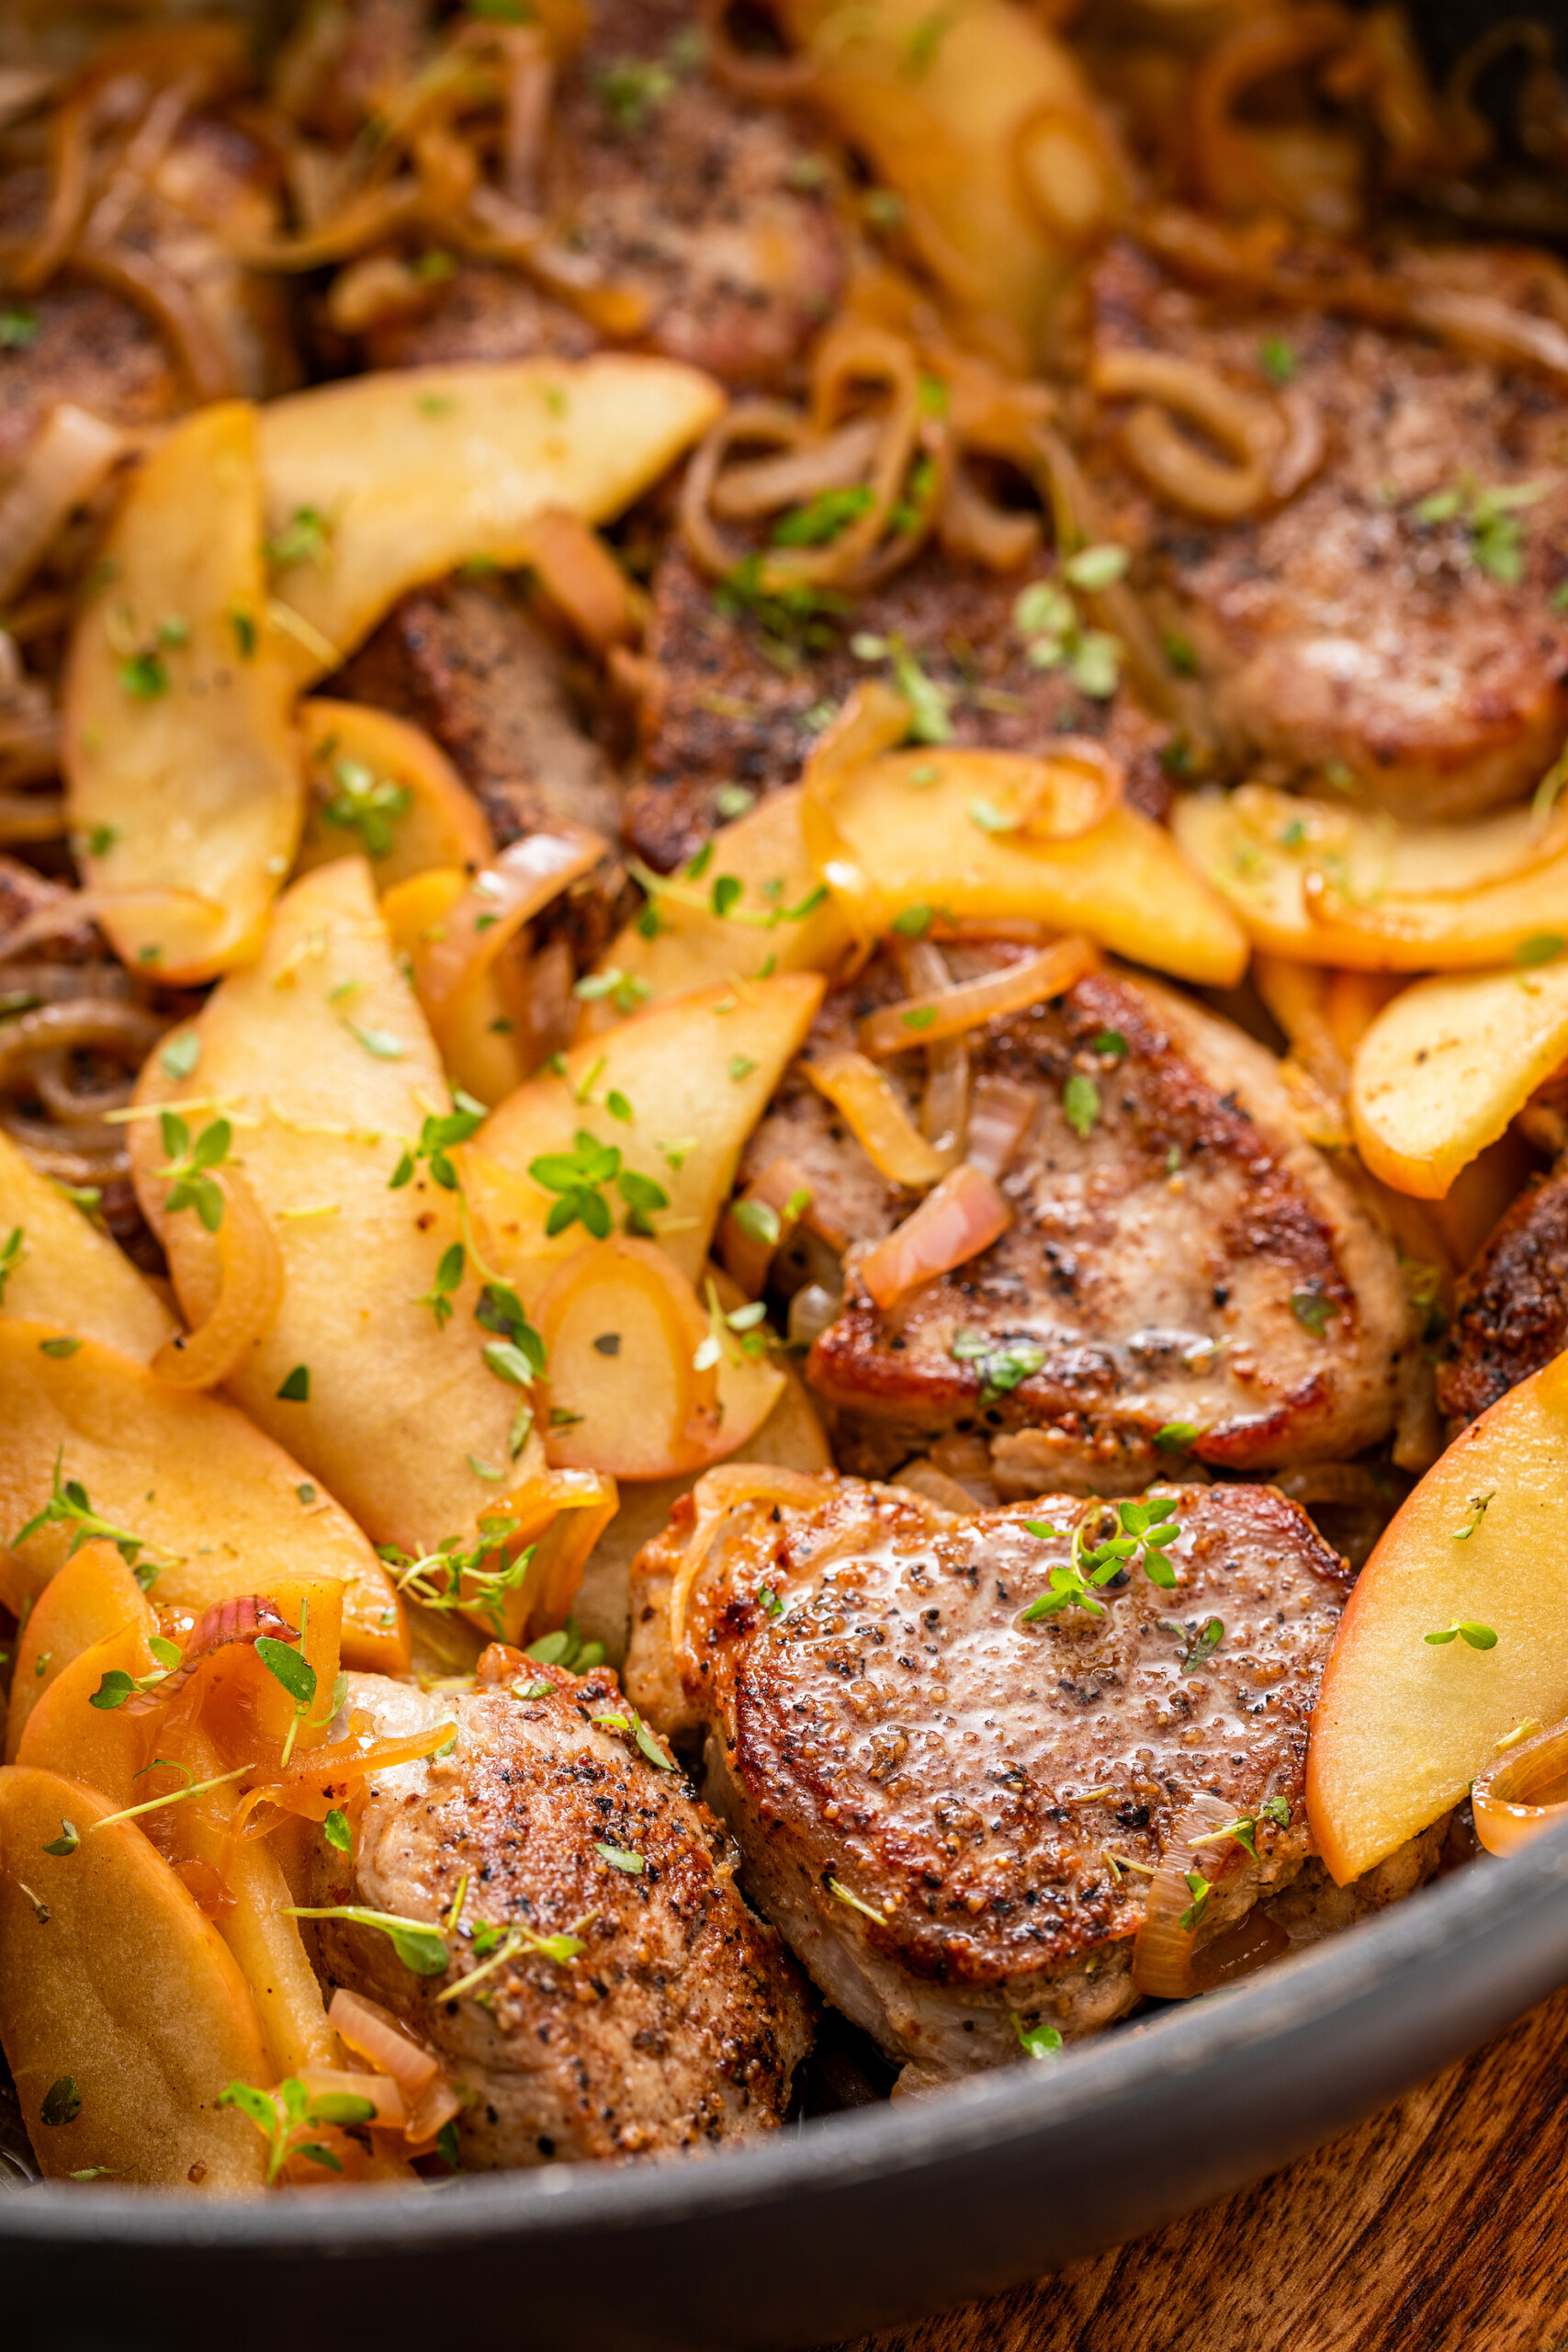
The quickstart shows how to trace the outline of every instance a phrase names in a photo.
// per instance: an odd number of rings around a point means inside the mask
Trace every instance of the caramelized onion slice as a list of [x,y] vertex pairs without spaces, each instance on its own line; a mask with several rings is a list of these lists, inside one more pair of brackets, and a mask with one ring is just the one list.
[[599,537],[581,517],[558,506],[543,510],[525,526],[526,560],[536,573],[546,594],[594,653],[604,657],[613,644],[628,640],[636,634],[638,604],[630,582]]
[[225,1167],[211,1176],[224,1196],[225,1211],[214,1240],[219,1270],[219,1290],[210,1316],[196,1332],[168,1340],[152,1359],[152,1369],[163,1380],[186,1388],[208,1388],[220,1384],[237,1369],[244,1356],[270,1329],[281,1300],[285,1278],[282,1259],[273,1227],[247,1179],[238,1168]]
[[107,478],[125,446],[120,430],[72,401],[60,401],[50,412],[0,502],[0,605],[8,605],[32,574],[73,509],[86,503]]
[[434,2055],[412,2039],[391,2013],[374,2001],[342,1985],[335,1990],[327,2011],[328,2023],[346,2048],[370,2062],[379,2074],[393,2082],[410,2104],[418,2098],[442,2069]]
[[965,1155],[968,1161],[994,1181],[999,1178],[1013,1159],[1038,1111],[1042,1096],[1037,1090],[1001,1075],[987,1072],[976,1080],[969,1107]]
[[[1134,398],[1140,401],[1122,429],[1124,445],[1134,466],[1156,492],[1207,520],[1236,520],[1259,509],[1274,497],[1274,474],[1290,435],[1282,412],[1274,400],[1233,387],[1208,366],[1166,352],[1118,349],[1095,357],[1090,379],[1095,392],[1105,399]],[[1176,428],[1173,413],[1196,425],[1226,454],[1223,458],[1209,455]]]
[[1079,934],[1071,934],[1000,969],[932,995],[910,998],[878,1010],[861,1023],[857,1038],[863,1054],[879,1058],[961,1035],[988,1020],[1043,1002],[1064,992],[1098,966],[1099,955],[1093,944]]
[[863,1054],[845,1050],[803,1062],[801,1068],[812,1084],[839,1110],[878,1171],[895,1184],[921,1191],[936,1183],[949,1166],[946,1157],[921,1135],[886,1076]]
[[692,1489],[696,1516],[670,1592],[670,1620],[672,1642],[678,1653],[682,1649],[690,1594],[706,1566],[716,1558],[739,1515],[747,1514],[754,1504],[808,1510],[821,1502],[831,1486],[836,1473],[809,1474],[770,1464],[726,1464],[706,1472]]
[[1176,1820],[1155,1877],[1149,1883],[1143,1918],[1134,1939],[1132,1964],[1133,1980],[1142,1993],[1167,1999],[1187,1999],[1280,1956],[1289,1946],[1284,1931],[1255,1910],[1219,1935],[1204,1936],[1204,1913],[1209,1898],[1189,1882],[1194,1876],[1214,1886],[1246,1851],[1237,1841],[1214,1837],[1236,1820],[1236,1808],[1206,1792],[1195,1796]]
[[721,1227],[717,1252],[723,1266],[750,1300],[761,1295],[776,1250],[785,1245],[810,1201],[810,1187],[796,1163],[782,1156],[770,1161],[759,1176],[731,1205]]
[[224,1599],[210,1605],[197,1621],[185,1641],[180,1666],[151,1690],[133,1692],[123,1703],[126,1716],[165,1711],[194,1675],[203,1660],[218,1650],[237,1644],[252,1645],[264,1637],[293,1642],[300,1638],[271,1600],[262,1596],[249,1595]]
[[1568,1721],[1553,1725],[1509,1749],[1477,1778],[1471,1792],[1476,1833],[1486,1851],[1501,1857],[1516,1851],[1553,1824],[1568,1816]]
[[443,1047],[459,1005],[518,931],[558,895],[592,871],[607,850],[604,837],[584,828],[564,823],[555,830],[530,834],[510,845],[474,877],[433,931],[415,941],[414,962],[416,989],[437,1042]]
[[995,1241],[1010,1224],[1012,1212],[990,1178],[970,1163],[963,1163],[945,1176],[901,1225],[868,1255],[861,1266],[861,1279],[879,1307],[888,1307],[913,1288],[967,1261]]

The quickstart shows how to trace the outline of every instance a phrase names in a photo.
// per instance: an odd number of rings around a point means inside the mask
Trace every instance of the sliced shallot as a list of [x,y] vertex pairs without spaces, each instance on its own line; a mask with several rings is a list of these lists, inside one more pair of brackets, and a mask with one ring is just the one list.
[[300,1638],[269,1598],[251,1595],[227,1598],[209,1606],[195,1623],[185,1643],[180,1665],[151,1690],[134,1692],[123,1702],[126,1716],[160,1712],[167,1708],[206,1658],[221,1648],[238,1644],[250,1645],[264,1637],[291,1642]]
[[168,1340],[152,1359],[152,1370],[165,1382],[188,1388],[209,1388],[224,1381],[271,1327],[283,1295],[284,1272],[280,1250],[271,1224],[244,1175],[237,1168],[224,1167],[211,1178],[224,1195],[225,1214],[212,1240],[219,1270],[219,1289],[209,1318],[196,1331]]
[[1476,1833],[1487,1852],[1501,1856],[1514,1852],[1568,1815],[1568,1721],[1550,1727],[1508,1750],[1483,1771],[1472,1787],[1472,1800]]
[[812,1084],[839,1110],[878,1171],[895,1184],[920,1191],[937,1182],[948,1169],[949,1160],[920,1134],[886,1074],[863,1054],[845,1050],[804,1062],[801,1067]]
[[969,1107],[965,1155],[969,1162],[995,1182],[1011,1163],[1040,1107],[1041,1094],[1036,1089],[999,1074],[985,1072],[975,1081]]
[[1097,967],[1100,958],[1093,944],[1080,934],[1072,934],[980,978],[881,1008],[861,1023],[857,1040],[863,1055],[882,1057],[953,1037],[1000,1015],[1022,1010],[1059,995]]
[[592,871],[605,853],[604,837],[584,828],[565,823],[553,831],[536,832],[511,844],[477,876],[438,925],[439,937],[422,941],[415,950],[415,980],[419,997],[438,1044],[444,1045],[459,1002],[519,929],[563,891]]
[[1133,1982],[1143,1994],[1168,1999],[1187,1999],[1279,1956],[1289,1946],[1286,1933],[1256,1910],[1212,1939],[1203,1936],[1209,1891],[1247,1850],[1237,1840],[1215,1836],[1237,1823],[1236,1808],[1206,1792],[1195,1796],[1175,1821],[1157,1870],[1147,1889],[1143,1919],[1134,1938],[1132,1963]]
[[60,401],[51,411],[31,443],[20,468],[0,500],[0,605],[8,605],[31,575],[73,511],[89,502],[118,458],[125,445],[120,430],[72,401]]
[[860,1269],[861,1280],[878,1306],[886,1308],[915,1287],[967,1261],[994,1242],[1011,1224],[1012,1212],[990,1178],[970,1163],[963,1163],[942,1178],[911,1215],[866,1257]]

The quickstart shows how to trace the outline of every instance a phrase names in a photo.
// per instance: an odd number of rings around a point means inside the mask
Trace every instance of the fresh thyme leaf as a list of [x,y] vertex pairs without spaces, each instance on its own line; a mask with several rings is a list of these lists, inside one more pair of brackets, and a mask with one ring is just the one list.
[[777,1210],[758,1198],[738,1200],[733,1205],[730,1213],[736,1226],[748,1238],[767,1249],[776,1248],[781,1237],[782,1227]]
[[1080,1140],[1086,1140],[1100,1116],[1101,1100],[1100,1090],[1092,1078],[1080,1071],[1074,1071],[1067,1077],[1063,1094],[1063,1112],[1068,1125]]
[[1479,1530],[1495,1494],[1491,1491],[1470,1498],[1467,1516],[1463,1523],[1452,1531],[1453,1540],[1460,1541],[1470,1540]]
[[195,1031],[189,1031],[169,1041],[161,1049],[159,1058],[162,1070],[171,1080],[181,1081],[188,1079],[197,1067],[201,1049],[201,1040]]
[[79,1337],[63,1335],[47,1340],[39,1343],[40,1352],[51,1358],[62,1359],[69,1358],[78,1351],[83,1343]]
[[369,1055],[378,1059],[395,1061],[404,1058],[405,1048],[401,1041],[394,1035],[385,1030],[362,1027],[345,1015],[342,1019],[342,1025]]
[[1069,557],[1063,566],[1063,575],[1072,586],[1091,592],[1113,583],[1124,576],[1128,567],[1128,551],[1120,545],[1108,542],[1085,548]]
[[1527,935],[1519,941],[1514,951],[1514,959],[1519,966],[1533,967],[1551,961],[1562,953],[1566,943],[1562,934],[1549,930]]
[[1213,1892],[1211,1883],[1201,1871],[1184,1872],[1185,1883],[1193,1899],[1190,1906],[1180,1915],[1179,1925],[1183,1932],[1190,1933],[1195,1930],[1202,1918]]
[[322,1824],[323,1835],[328,1844],[336,1850],[345,1854],[352,1853],[353,1833],[345,1813],[339,1807],[333,1806],[327,1814]]
[[1462,1621],[1427,1634],[1423,1639],[1430,1645],[1446,1645],[1460,1637],[1469,1647],[1478,1651],[1489,1651],[1497,1645],[1498,1636],[1493,1628],[1472,1621]]
[[354,1905],[334,1906],[286,1906],[287,1916],[310,1918],[339,1918],[387,1934],[398,1959],[413,1973],[429,1977],[444,1973],[449,1963],[449,1954],[440,1930],[427,1923]]
[[1199,1432],[1195,1424],[1182,1421],[1173,1421],[1163,1425],[1155,1434],[1154,1443],[1162,1450],[1176,1452],[1190,1449]]
[[1182,1673],[1190,1674],[1207,1663],[1217,1652],[1224,1640],[1225,1626],[1218,1616],[1210,1616],[1202,1624],[1183,1656]]
[[[112,1543],[134,1571],[141,1554],[154,1551],[145,1539],[110,1523],[93,1511],[87,1493],[78,1481],[62,1479],[62,1448],[57,1453],[50,1498],[39,1511],[8,1540],[11,1548],[17,1548],[37,1532],[49,1526],[69,1526],[73,1533],[66,1558],[73,1557],[86,1543],[98,1539]],[[149,1574],[149,1583],[162,1566],[173,1564],[174,1555],[162,1554]]]
[[259,1660],[280,1684],[300,1710],[308,1710],[314,1701],[318,1679],[315,1670],[298,1650],[273,1636],[263,1636],[254,1645]]
[[299,1364],[291,1370],[276,1392],[277,1398],[282,1401],[306,1402],[310,1400],[310,1376],[308,1365]]
[[644,1858],[623,1848],[603,1841],[593,1841],[593,1849],[610,1866],[628,1875],[642,1875],[646,1867]]
[[1292,380],[1297,371],[1298,361],[1293,345],[1284,335],[1273,334],[1265,338],[1259,347],[1259,362],[1265,373],[1275,385],[1283,387]]
[[76,2079],[73,2076],[67,2075],[56,2079],[44,2093],[39,2110],[40,2121],[46,2126],[52,2128],[67,2125],[76,2120],[81,2111],[82,2100]]
[[160,1115],[161,1136],[168,1159],[156,1173],[172,1183],[164,1206],[171,1215],[193,1207],[206,1231],[216,1234],[221,1226],[224,1209],[223,1193],[209,1172],[227,1159],[233,1137],[230,1120],[220,1117],[210,1122],[192,1142],[186,1123],[175,1114],[165,1111]]
[[42,1850],[52,1857],[65,1858],[74,1854],[81,1842],[79,1832],[71,1821],[62,1817],[61,1825],[61,1836],[44,1845]]
[[357,831],[367,854],[373,860],[384,859],[394,848],[397,827],[413,808],[414,797],[410,788],[377,775],[363,762],[340,756],[333,762],[332,772],[334,792],[321,803],[321,814],[326,823],[337,829]]
[[1325,1336],[1329,1320],[1336,1311],[1332,1301],[1314,1289],[1305,1289],[1292,1293],[1289,1302],[1292,1314],[1300,1326],[1313,1336],[1320,1339]]
[[1043,2061],[1058,2056],[1064,2046],[1064,2040],[1060,2030],[1043,2020],[1027,2029],[1017,2011],[1011,2013],[1014,2029],[1020,2044],[1031,2059]]

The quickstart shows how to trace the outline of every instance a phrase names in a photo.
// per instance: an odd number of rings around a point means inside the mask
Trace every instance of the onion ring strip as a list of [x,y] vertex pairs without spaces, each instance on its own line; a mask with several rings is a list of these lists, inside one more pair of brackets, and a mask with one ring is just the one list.
[[208,1319],[195,1331],[167,1340],[152,1360],[151,1370],[168,1384],[193,1389],[209,1388],[227,1379],[271,1327],[284,1294],[284,1268],[273,1227],[241,1170],[224,1166],[211,1177],[224,1195],[225,1212],[214,1239],[220,1277],[217,1295]]
[[961,1035],[987,1021],[1044,1002],[1063,992],[1100,965],[1099,951],[1086,936],[1072,934],[994,973],[882,1007],[860,1023],[857,1040],[862,1054],[875,1060]]

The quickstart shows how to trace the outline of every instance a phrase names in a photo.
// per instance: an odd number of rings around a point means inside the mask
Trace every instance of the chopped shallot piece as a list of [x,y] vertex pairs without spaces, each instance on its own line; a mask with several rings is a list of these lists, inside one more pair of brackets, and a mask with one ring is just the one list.
[[1012,1160],[1040,1105],[1039,1092],[1025,1084],[998,1074],[986,1073],[976,1081],[969,1108],[966,1156],[971,1163],[994,1181],[999,1178]]
[[1020,1011],[1061,994],[1095,967],[1100,960],[1094,944],[1080,934],[1070,934],[1034,953],[981,977],[880,1008],[859,1024],[858,1042],[861,1051],[872,1058],[890,1056],[959,1035],[999,1015]]
[[346,2047],[371,2062],[379,2072],[395,2081],[412,2104],[441,2071],[434,2054],[412,2039],[389,2011],[367,1997],[341,1986],[335,1990],[327,2012],[328,2024]]
[[254,1596],[231,1597],[212,1604],[195,1623],[185,1644],[180,1666],[151,1690],[133,1693],[123,1704],[126,1716],[163,1710],[172,1702],[205,1658],[219,1649],[235,1644],[254,1644],[263,1636],[294,1642],[299,1636],[268,1598]]
[[944,1177],[899,1227],[871,1252],[861,1266],[861,1278],[878,1307],[886,1308],[911,1289],[968,1261],[995,1241],[1011,1222],[1011,1212],[989,1176],[965,1161]]

